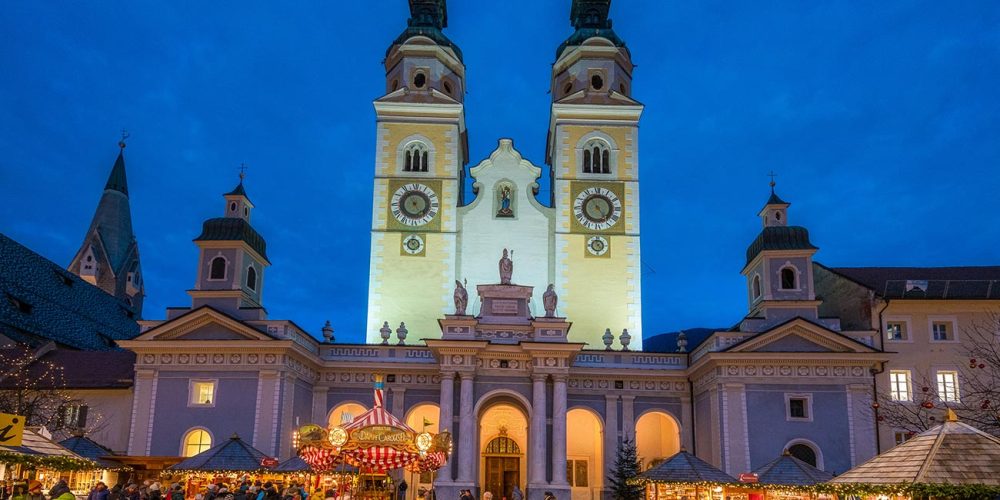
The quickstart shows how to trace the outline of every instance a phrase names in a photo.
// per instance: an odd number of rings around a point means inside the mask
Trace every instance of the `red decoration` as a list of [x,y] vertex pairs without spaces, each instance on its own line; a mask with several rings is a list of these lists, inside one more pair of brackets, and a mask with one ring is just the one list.
[[974,363],[975,365],[977,360],[975,358],[971,358],[969,362],[974,365]]
[[877,419],[879,422],[884,421],[884,417],[883,416],[879,416]]
[[981,363],[978,366],[978,368],[982,369],[985,368],[985,364]]
[[926,401],[921,405],[923,408],[930,409],[934,408],[934,404],[933,403],[929,401]]
[[925,393],[929,391],[929,387],[925,386],[921,388],[922,392],[926,392]]
[[878,409],[880,406],[881,405],[877,402],[875,402],[871,405],[873,409]]

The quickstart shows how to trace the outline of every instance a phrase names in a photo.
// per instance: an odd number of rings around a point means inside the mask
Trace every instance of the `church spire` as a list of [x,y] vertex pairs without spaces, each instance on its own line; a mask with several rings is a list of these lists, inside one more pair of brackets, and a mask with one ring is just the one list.
[[557,51],[557,60],[567,47],[582,45],[585,41],[593,37],[600,37],[608,40],[616,47],[625,47],[625,42],[612,30],[612,21],[609,17],[610,6],[611,0],[573,0],[570,15],[571,25],[575,28],[575,32],[561,44]]
[[93,218],[80,248],[67,268],[85,280],[124,301],[140,315],[144,290],[141,275],[137,240],[133,232],[124,157],[125,139],[129,136],[124,130],[119,144],[119,153],[113,165]]

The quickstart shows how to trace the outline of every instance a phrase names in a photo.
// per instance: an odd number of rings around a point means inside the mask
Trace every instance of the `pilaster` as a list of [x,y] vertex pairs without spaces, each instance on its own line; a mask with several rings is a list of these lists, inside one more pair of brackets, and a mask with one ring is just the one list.
[[635,440],[635,428],[634,405],[635,396],[627,395],[621,395],[622,405],[622,435],[623,439]]
[[[454,436],[453,430],[454,412],[454,386],[455,372],[441,372],[440,393],[439,407],[440,409],[440,415],[439,432],[450,432]],[[454,455],[439,470],[437,476],[438,482],[451,482],[454,477],[452,465],[454,461]]]
[[459,444],[458,463],[458,482],[471,486],[476,482],[475,473],[476,458],[477,454],[475,448],[475,435],[477,424],[473,413],[474,403],[473,399],[474,373],[470,372],[460,372]]
[[614,469],[614,463],[616,454],[620,443],[618,415],[618,395],[606,395],[606,403],[604,425],[604,448],[605,452],[603,455],[604,462],[603,467],[604,473],[604,477],[610,477]]
[[533,373],[532,378],[532,408],[530,419],[529,439],[530,451],[528,462],[529,471],[528,478],[528,498],[532,500],[544,498],[544,490],[547,486],[545,462],[547,437],[546,432],[547,395],[546,390],[547,373]]

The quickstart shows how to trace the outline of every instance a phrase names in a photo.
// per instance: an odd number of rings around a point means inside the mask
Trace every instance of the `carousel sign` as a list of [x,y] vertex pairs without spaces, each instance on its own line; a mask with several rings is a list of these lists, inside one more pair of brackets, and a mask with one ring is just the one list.
[[359,446],[363,446],[372,444],[377,445],[406,445],[413,442],[412,435],[405,430],[393,427],[392,426],[372,426],[359,429],[351,433],[351,437],[356,440]]

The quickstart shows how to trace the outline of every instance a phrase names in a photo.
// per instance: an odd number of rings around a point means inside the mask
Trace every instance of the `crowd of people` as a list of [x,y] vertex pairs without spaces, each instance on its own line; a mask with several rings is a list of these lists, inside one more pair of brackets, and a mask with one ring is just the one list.
[[[165,485],[155,481],[146,480],[141,484],[133,483],[117,484],[110,488],[102,481],[98,481],[87,493],[86,500],[185,500],[189,498],[196,500],[307,500],[311,497],[315,500],[350,500],[350,496],[331,489],[314,491],[311,495],[303,484],[291,482],[286,485],[276,485],[269,481],[264,482],[245,480],[231,488],[224,483],[210,484],[189,496],[182,484],[176,483]],[[73,494],[65,480],[58,481],[46,494],[40,481],[9,481],[0,485],[0,500],[76,500],[77,496]]]

